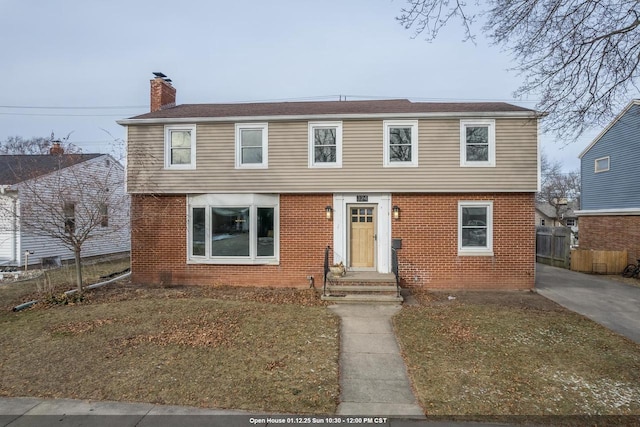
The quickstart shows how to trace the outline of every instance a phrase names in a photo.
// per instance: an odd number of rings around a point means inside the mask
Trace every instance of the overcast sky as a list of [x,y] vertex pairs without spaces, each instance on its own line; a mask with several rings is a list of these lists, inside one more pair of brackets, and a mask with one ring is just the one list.
[[[279,100],[337,100],[340,94],[350,99],[401,97],[419,101],[504,101],[534,109],[536,99],[516,100],[511,96],[522,80],[510,70],[510,55],[485,41],[477,26],[477,44],[463,43],[462,28],[454,24],[431,44],[402,28],[395,20],[406,0],[246,0],[242,1],[88,0],[0,0],[0,40],[2,44],[0,67],[0,141],[15,135],[27,138],[37,136],[67,137],[86,152],[110,152],[113,139],[124,139],[124,129],[114,121],[149,111],[149,82],[154,71],[161,71],[173,80],[179,104]],[[547,134],[541,138],[544,150],[570,170],[579,167],[577,156],[595,136],[596,131],[567,146]]]

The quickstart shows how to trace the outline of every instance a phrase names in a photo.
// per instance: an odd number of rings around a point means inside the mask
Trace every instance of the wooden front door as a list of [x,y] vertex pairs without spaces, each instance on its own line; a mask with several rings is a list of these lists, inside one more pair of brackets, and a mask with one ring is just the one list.
[[349,261],[350,267],[361,268],[375,268],[376,228],[375,206],[367,205],[353,205],[349,207],[349,233],[350,254]]

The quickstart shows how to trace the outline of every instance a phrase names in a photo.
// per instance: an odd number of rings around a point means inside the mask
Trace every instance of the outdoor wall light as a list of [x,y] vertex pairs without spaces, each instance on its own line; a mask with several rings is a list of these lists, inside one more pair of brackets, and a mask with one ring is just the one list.
[[331,206],[326,206],[325,211],[327,220],[331,220],[332,219],[333,209]]
[[393,211],[393,217],[396,221],[397,220],[400,218],[400,208],[396,205],[394,205],[392,209]]

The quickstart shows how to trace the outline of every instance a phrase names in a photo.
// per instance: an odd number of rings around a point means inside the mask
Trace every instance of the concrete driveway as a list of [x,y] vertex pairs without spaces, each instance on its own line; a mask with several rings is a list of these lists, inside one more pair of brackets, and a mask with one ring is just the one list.
[[640,344],[640,287],[625,284],[603,276],[585,274],[541,264],[537,264],[536,273],[536,289],[538,293],[573,311],[581,314],[614,331]]

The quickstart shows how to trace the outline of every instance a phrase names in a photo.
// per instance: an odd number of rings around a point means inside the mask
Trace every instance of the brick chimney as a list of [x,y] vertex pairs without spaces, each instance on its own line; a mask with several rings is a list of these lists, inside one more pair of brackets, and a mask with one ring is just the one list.
[[151,85],[150,96],[150,111],[153,112],[161,110],[166,108],[175,106],[176,96],[176,89],[171,84],[171,80],[166,77],[167,76],[160,72],[154,72],[155,78],[150,81]]
[[64,150],[60,144],[60,142],[58,141],[54,141],[49,151],[50,155],[60,155],[64,154]]

